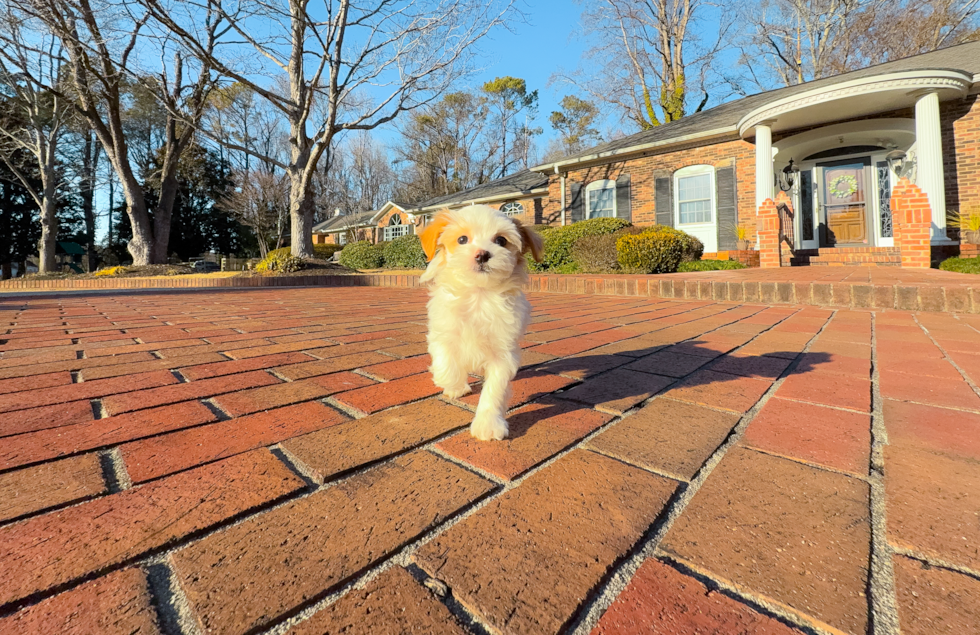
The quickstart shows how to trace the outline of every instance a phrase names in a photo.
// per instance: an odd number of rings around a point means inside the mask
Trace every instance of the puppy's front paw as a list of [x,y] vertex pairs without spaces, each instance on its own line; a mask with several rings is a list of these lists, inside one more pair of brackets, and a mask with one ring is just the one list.
[[482,416],[478,415],[471,424],[471,432],[472,436],[479,440],[485,441],[492,440],[501,440],[507,437],[509,431],[507,422],[504,418],[497,415],[487,416]]
[[443,396],[449,399],[456,399],[472,392],[471,388],[467,383],[461,386],[444,389]]

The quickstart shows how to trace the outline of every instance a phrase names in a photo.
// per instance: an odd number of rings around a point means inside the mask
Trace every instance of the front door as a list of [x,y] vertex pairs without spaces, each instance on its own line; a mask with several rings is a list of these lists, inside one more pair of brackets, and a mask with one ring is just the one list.
[[852,159],[817,165],[821,174],[820,182],[823,206],[823,246],[829,247],[842,246],[868,246],[872,244],[869,228],[869,212],[868,167],[871,163],[866,159]]

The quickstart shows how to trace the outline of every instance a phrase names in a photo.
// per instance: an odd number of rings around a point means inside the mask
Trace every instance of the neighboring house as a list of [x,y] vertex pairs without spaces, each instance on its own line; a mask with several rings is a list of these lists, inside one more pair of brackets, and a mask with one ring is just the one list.
[[414,214],[429,218],[436,212],[442,209],[456,209],[473,204],[485,204],[496,208],[528,225],[539,224],[556,224],[560,219],[560,215],[553,210],[546,211],[549,201],[549,177],[530,170],[525,170],[457,193],[429,199],[411,210]]
[[819,248],[857,247],[885,252],[893,245],[890,196],[899,176],[907,176],[927,194],[932,210],[932,248],[956,251],[959,235],[946,229],[946,210],[980,213],[980,42],[973,42],[741,99],[452,195],[427,201],[411,211],[427,216],[441,208],[484,202],[509,211],[522,208],[516,215],[526,223],[567,224],[598,216],[617,216],[641,225],[660,223],[676,227],[700,238],[707,253],[735,249],[734,224],[744,225],[754,241],[758,206],[781,190],[789,194],[794,211],[784,232],[798,253],[816,255]]
[[405,211],[409,206],[404,203],[389,201],[379,209],[345,215],[339,213],[339,209],[330,219],[313,226],[313,244],[345,244],[351,240],[360,241],[365,240],[374,243],[391,240],[400,236],[414,233],[415,216]]

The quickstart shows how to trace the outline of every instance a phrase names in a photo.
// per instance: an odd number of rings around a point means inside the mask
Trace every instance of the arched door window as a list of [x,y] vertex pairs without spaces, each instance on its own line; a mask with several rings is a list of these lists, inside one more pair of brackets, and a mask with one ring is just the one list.
[[411,233],[411,226],[403,223],[400,214],[393,214],[390,218],[387,226],[383,228],[383,241],[389,241],[404,235]]
[[521,203],[517,202],[509,202],[502,205],[500,209],[501,212],[509,216],[520,215],[524,213],[524,207]]

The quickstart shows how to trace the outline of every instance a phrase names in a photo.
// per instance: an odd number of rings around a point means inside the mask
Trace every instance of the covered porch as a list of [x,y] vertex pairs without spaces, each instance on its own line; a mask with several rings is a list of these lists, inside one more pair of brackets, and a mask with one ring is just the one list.
[[902,248],[896,242],[892,198],[899,181],[907,180],[926,196],[920,207],[928,213],[928,246],[956,246],[947,234],[940,103],[966,95],[973,78],[957,71],[924,69],[862,78],[813,90],[763,105],[744,116],[738,125],[741,137],[754,139],[756,208],[761,210],[765,201],[775,199],[779,203],[778,244],[781,251],[777,266],[809,264],[838,265],[902,265]]

